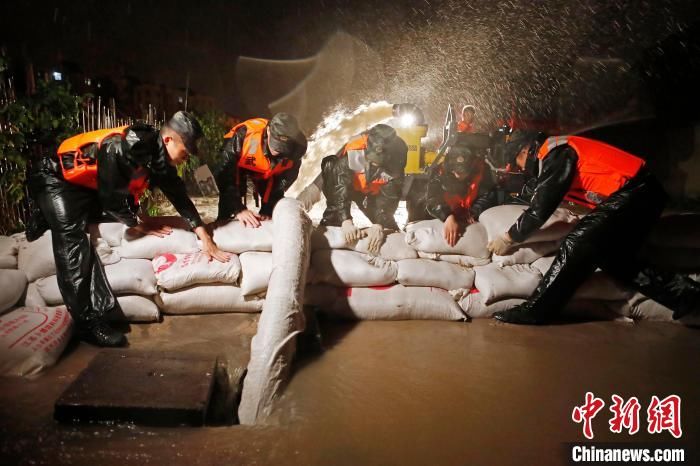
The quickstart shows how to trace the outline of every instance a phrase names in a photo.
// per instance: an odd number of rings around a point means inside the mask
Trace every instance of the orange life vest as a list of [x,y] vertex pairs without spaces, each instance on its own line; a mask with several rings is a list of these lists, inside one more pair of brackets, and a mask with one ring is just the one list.
[[445,201],[455,214],[459,215],[463,212],[468,213],[468,212],[476,198],[478,194],[479,188],[483,174],[484,166],[480,165],[479,171],[473,175],[472,179],[467,192],[464,196],[447,192],[444,193],[444,199]]
[[463,120],[460,120],[457,125],[457,131],[461,133],[473,133],[474,131],[474,127],[473,123],[468,123]]
[[[64,179],[69,182],[92,189],[97,189],[98,170],[96,153],[106,139],[116,135],[124,136],[127,125],[115,128],[103,129],[80,134],[67,139],[61,143],[57,151],[58,158]],[[138,167],[133,174],[128,187],[136,202],[148,187],[149,172],[146,168]]]
[[377,195],[384,184],[388,184],[388,179],[381,178],[368,182],[365,173],[365,165],[366,161],[365,154],[367,147],[368,134],[361,134],[350,141],[346,144],[341,155],[343,157],[348,157],[349,166],[353,173],[353,188],[357,191],[361,192],[365,194]]
[[258,118],[254,118],[243,122],[233,127],[224,137],[226,139],[232,138],[240,127],[246,127],[246,132],[238,162],[235,176],[238,184],[240,184],[240,170],[243,169],[254,172],[258,179],[268,180],[267,186],[263,198],[263,202],[268,202],[274,183],[274,177],[289,169],[293,168],[294,164],[292,160],[286,159],[276,164],[273,168],[269,159],[265,156],[263,148],[263,136],[268,123],[268,119]]
[[565,196],[566,200],[588,207],[593,208],[615,192],[624,186],[627,181],[634,177],[645,164],[645,161],[640,158],[605,143],[577,136],[557,136],[548,138],[540,148],[537,156],[541,161],[556,147],[567,144],[575,150],[578,156],[577,167],[571,186]]

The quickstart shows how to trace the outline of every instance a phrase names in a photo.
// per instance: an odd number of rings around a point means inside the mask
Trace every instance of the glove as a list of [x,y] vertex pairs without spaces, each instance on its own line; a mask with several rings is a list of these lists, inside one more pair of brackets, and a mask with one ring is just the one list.
[[497,255],[505,255],[508,250],[514,243],[514,242],[507,232],[493,240],[488,243],[487,248],[488,250]]
[[343,221],[341,225],[341,231],[345,240],[348,244],[356,241],[363,236],[361,230],[354,225],[352,219],[348,219]]
[[384,241],[384,233],[382,225],[374,224],[366,229],[366,234],[368,238],[368,252],[374,255],[378,255],[381,247]]

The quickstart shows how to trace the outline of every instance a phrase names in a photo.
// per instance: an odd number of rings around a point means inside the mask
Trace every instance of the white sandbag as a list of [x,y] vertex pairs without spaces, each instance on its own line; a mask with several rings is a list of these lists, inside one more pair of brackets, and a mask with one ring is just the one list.
[[156,297],[156,301],[163,312],[167,314],[196,314],[240,312],[245,313],[256,313],[262,310],[264,299],[256,296],[245,297],[239,287],[225,284],[212,284],[208,285],[197,285],[170,292],[163,291]]
[[673,310],[639,293],[636,293],[628,300],[630,312],[630,317],[636,320],[642,320],[662,322],[679,323],[692,326],[700,326],[700,310],[691,313],[678,320],[673,320]]
[[626,301],[634,295],[634,291],[621,285],[612,278],[605,272],[598,270],[591,275],[576,291],[573,298],[575,300],[588,300],[611,301]]
[[454,321],[465,320],[465,315],[450,294],[445,289],[430,287],[407,287],[397,284],[392,286],[361,288],[337,288],[325,285],[311,285],[307,287],[307,304],[318,306],[321,311],[339,318],[357,320],[442,320]]
[[474,268],[476,273],[474,286],[480,292],[485,304],[490,304],[494,302],[510,298],[528,298],[536,288],[542,278],[539,270],[529,265],[523,264],[501,267],[495,264],[488,265]]
[[0,269],[17,269],[17,259],[19,244],[16,237],[0,236]]
[[519,298],[513,298],[496,301],[490,304],[485,303],[483,294],[475,290],[466,290],[459,298],[459,306],[469,318],[491,318],[495,312],[509,310],[526,301],[525,299]]
[[[145,259],[124,259],[116,264],[105,266],[105,270],[108,281],[114,293],[118,295],[127,294],[134,294],[148,296],[156,294],[156,281],[150,261]],[[40,279],[35,282],[38,290],[43,299],[50,305],[63,304],[63,299],[59,289],[57,280],[55,275]]]
[[201,252],[184,254],[173,254],[169,253],[158,255],[153,259],[152,264],[158,286],[169,291],[197,284],[216,283],[236,284],[241,271],[241,265],[237,255],[233,254],[228,262],[223,263],[214,259],[210,260],[208,256]]
[[135,295],[128,295],[124,296],[118,296],[117,300],[125,317],[131,322],[155,322],[159,320],[160,312],[155,302],[151,299],[143,296]]
[[[489,208],[481,214],[479,218],[479,223],[483,224],[487,231],[489,241],[507,232],[520,216],[527,208],[527,206],[519,205],[503,205]],[[533,243],[547,241],[555,241],[560,240],[566,236],[573,228],[578,221],[578,217],[567,209],[561,208],[557,208],[555,211],[540,229],[533,233],[524,243]]]
[[96,253],[103,265],[111,265],[116,263],[120,261],[121,257],[117,251],[110,246],[103,238],[97,237],[91,237],[91,242],[95,249]]
[[393,284],[396,280],[398,272],[397,262],[353,251],[338,249],[333,250],[327,249],[315,251],[312,255],[311,266],[314,272],[314,283],[325,283],[342,287],[348,287],[379,286]]
[[[565,306],[560,316],[554,318],[558,320],[611,320],[629,322],[625,314],[623,301],[574,300],[573,300]],[[478,292],[465,292],[459,299],[460,307],[472,318],[491,318],[495,312],[510,310],[527,301],[526,299],[513,298],[496,301],[486,305],[482,294]]]
[[47,304],[39,292],[38,288],[35,283],[29,283],[26,291],[24,303],[23,305],[26,307],[47,307]]
[[246,227],[236,219],[231,221],[215,229],[213,233],[213,239],[217,245],[222,250],[238,254],[249,251],[257,251],[268,252],[272,251],[273,237],[273,225],[272,221],[262,221],[260,228],[252,228]]
[[19,243],[18,258],[18,269],[23,271],[26,275],[28,280],[32,282],[40,278],[55,275],[56,271],[53,252],[51,231],[48,231],[39,238],[32,242],[24,241]]
[[534,267],[538,269],[543,276],[544,276],[551,267],[557,255],[549,255],[551,256],[546,256],[538,259],[531,264]]
[[531,264],[543,257],[558,251],[560,243],[557,241],[546,241],[548,242],[526,243],[513,249],[509,255],[501,256],[494,254],[492,257],[492,261],[497,264],[502,266],[506,266],[518,264]]
[[200,250],[197,243],[197,237],[193,232],[181,229],[173,229],[170,233],[161,238],[153,235],[147,235],[136,237],[131,237],[126,233],[120,246],[115,249],[122,258],[139,259],[152,259],[159,254],[170,253],[192,253]]
[[116,247],[120,246],[125,235],[126,225],[118,222],[106,222],[108,223],[90,224],[88,228],[91,238],[102,238],[111,247]]
[[27,287],[27,278],[23,271],[7,269],[9,270],[0,269],[0,313],[1,313],[9,309],[16,304],[24,294]]
[[[364,253],[369,253],[368,248],[369,240],[366,238],[351,243],[347,243],[344,238],[340,227],[319,227],[314,230],[311,237],[311,245],[312,251],[327,249],[346,249]],[[407,259],[412,259],[417,257],[416,251],[406,243],[404,232],[395,232],[386,235],[385,240],[380,249],[379,256],[385,259],[397,261]]]
[[18,252],[19,245],[17,239],[14,237],[8,236],[4,236],[0,235],[0,257],[5,256],[17,256]]
[[240,287],[244,296],[249,296],[263,293],[268,287],[273,265],[272,254],[267,252],[250,251],[242,253],[239,257],[241,265],[241,274]]
[[[27,277],[30,282],[56,274],[56,267],[54,257],[51,231],[49,230],[43,234],[40,238],[32,242],[24,241],[19,241],[18,260],[17,269],[24,271]],[[119,261],[121,257],[115,250],[108,245],[104,239],[96,237],[94,238],[89,237],[98,257],[104,265],[110,265]]]
[[483,258],[479,258],[471,256],[467,256],[435,253],[429,253],[418,251],[417,253],[419,258],[424,259],[447,262],[467,267],[481,266],[491,263],[491,257]]
[[447,262],[429,260],[427,259],[409,259],[396,262],[398,265],[398,272],[397,279],[400,284],[408,286],[436,287],[450,290],[464,288],[470,289],[473,286],[475,274],[473,268],[469,268]]
[[450,247],[444,238],[444,223],[438,219],[434,219],[411,223],[406,226],[406,243],[418,251],[432,253],[436,253],[469,256],[480,258],[486,258],[490,256],[490,252],[486,249],[487,243],[487,235],[485,227],[479,223],[475,223],[467,226],[465,230],[454,247]]
[[17,269],[18,262],[17,257],[16,255],[0,255],[0,269]]
[[46,367],[53,365],[58,359],[71,338],[73,325],[72,320],[66,308],[62,306],[56,308],[22,307],[0,316],[0,375],[11,376],[22,376],[36,374]]
[[262,422],[271,412],[274,401],[279,398],[289,377],[296,350],[297,336],[305,329],[305,318],[303,309],[306,274],[309,263],[310,249],[309,245],[312,223],[304,211],[300,202],[287,198],[279,201],[273,212],[275,243],[273,251],[273,264],[271,280],[262,314],[258,322],[258,330],[251,343],[251,354],[239,407],[238,414],[241,424],[252,424]]

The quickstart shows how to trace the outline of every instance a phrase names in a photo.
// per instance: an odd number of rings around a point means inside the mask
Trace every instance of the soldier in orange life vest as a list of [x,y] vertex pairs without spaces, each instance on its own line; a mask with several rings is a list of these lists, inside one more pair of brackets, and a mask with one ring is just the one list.
[[31,196],[37,207],[27,228],[27,238],[31,241],[38,238],[47,228],[51,229],[58,284],[65,303],[72,316],[81,339],[99,346],[123,346],[128,343],[123,333],[111,327],[107,322],[108,314],[115,312],[120,315],[119,305],[105,275],[104,268],[88,238],[85,229],[88,222],[101,219],[103,214],[130,227],[126,232],[132,235],[147,234],[162,236],[170,233],[170,228],[137,218],[138,198],[148,187],[158,186],[202,241],[202,251],[210,257],[224,262],[229,260],[230,255],[219,250],[207,232],[195,207],[186,194],[184,183],[177,175],[176,165],[185,161],[190,153],[196,153],[196,142],[202,133],[198,122],[187,112],[177,112],[160,131],[149,125],[140,124],[91,132],[69,138],[60,145],[57,153],[43,158],[30,176],[29,183]]
[[[285,113],[278,113],[270,120],[259,118],[251,119],[233,127],[224,137],[223,161],[215,171],[215,177],[220,193],[217,222],[226,221],[233,216],[247,227],[260,227],[260,221],[271,218],[274,207],[297,178],[302,158],[306,151],[308,141],[299,128],[297,121],[292,115]],[[253,181],[256,190],[262,199],[260,211],[256,213],[248,209],[245,203],[247,188],[247,176]]]
[[477,221],[481,212],[493,204],[491,200],[494,185],[490,171],[482,158],[474,154],[470,148],[458,144],[449,148],[443,165],[428,181],[425,209],[425,218],[435,218],[444,222],[444,236],[447,243],[452,247],[456,244],[465,226]]
[[684,276],[659,270],[640,261],[636,254],[664,207],[667,197],[660,183],[647,169],[645,161],[633,155],[601,142],[577,136],[549,137],[542,143],[532,138],[517,139],[509,143],[515,155],[515,162],[521,169],[538,172],[529,207],[509,230],[489,243],[488,247],[493,253],[504,255],[512,245],[523,241],[543,224],[564,200],[592,209],[574,228],[563,241],[554,262],[528,301],[513,309],[495,313],[494,318],[506,322],[520,324],[545,324],[560,311],[578,288],[597,268],[601,268],[615,279],[673,310],[675,320],[700,308],[700,285]]
[[475,132],[474,123],[476,109],[473,105],[465,105],[462,109],[461,115],[461,119],[458,123],[457,127],[457,131],[461,133],[471,133]]
[[[407,154],[407,146],[391,126],[380,124],[373,127],[368,131],[354,137],[340,149],[337,154],[325,157],[322,161],[322,189],[327,201],[321,224],[329,226],[341,226],[346,240],[352,242],[366,235],[369,239],[370,251],[377,253],[383,242],[385,229],[398,230],[394,215],[401,197]],[[350,211],[353,200],[374,225],[362,232],[354,225]]]

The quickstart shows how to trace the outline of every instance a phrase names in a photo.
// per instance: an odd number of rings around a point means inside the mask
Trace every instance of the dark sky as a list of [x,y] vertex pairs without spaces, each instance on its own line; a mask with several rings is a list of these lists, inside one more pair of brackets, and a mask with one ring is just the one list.
[[387,84],[387,100],[428,102],[471,101],[487,109],[494,109],[510,98],[526,106],[550,94],[571,71],[571,62],[580,56],[619,57],[633,63],[655,43],[697,22],[700,14],[699,0],[576,0],[514,0],[507,2],[487,0],[394,0],[389,2],[346,0],[226,1],[203,0],[191,1],[119,0],[45,1],[28,0],[3,2],[0,18],[0,41],[39,64],[50,63],[60,57],[80,64],[86,72],[94,75],[118,73],[120,69],[143,80],[183,87],[188,70],[191,74],[191,88],[214,96],[228,112],[245,113],[235,87],[235,66],[238,55],[279,59],[303,58],[315,54],[333,32],[341,29],[361,39],[382,56]]

